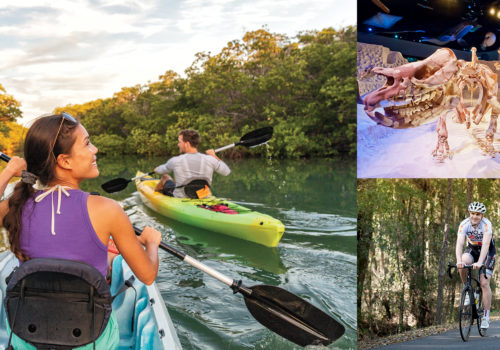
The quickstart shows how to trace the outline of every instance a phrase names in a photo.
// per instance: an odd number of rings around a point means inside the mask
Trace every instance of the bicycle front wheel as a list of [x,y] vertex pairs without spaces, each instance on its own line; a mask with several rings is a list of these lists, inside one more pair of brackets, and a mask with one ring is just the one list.
[[486,334],[487,329],[482,329],[481,326],[482,317],[484,312],[484,308],[482,298],[482,292],[480,289],[479,292],[476,306],[477,308],[477,322],[478,330],[479,334],[483,337],[487,335]]
[[463,289],[461,296],[459,310],[459,321],[460,333],[462,338],[464,342],[468,341],[471,329],[473,322],[473,310],[474,300],[473,291],[470,286]]

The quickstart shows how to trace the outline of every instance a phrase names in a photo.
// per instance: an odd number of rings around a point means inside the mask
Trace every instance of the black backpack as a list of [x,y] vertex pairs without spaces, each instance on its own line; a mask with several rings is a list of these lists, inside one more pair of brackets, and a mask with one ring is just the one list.
[[207,180],[203,179],[195,179],[193,180],[192,180],[188,183],[182,186],[178,186],[184,188],[184,192],[187,197],[191,199],[197,199],[199,198],[197,192],[197,191],[203,189],[206,185],[210,190],[210,186]]
[[8,321],[12,332],[9,341],[9,350],[13,332],[20,338],[32,344],[38,349],[53,349],[57,350],[70,349],[88,344],[93,342],[95,347],[95,342],[105,329],[111,316],[112,306],[112,298],[109,286],[101,273],[91,265],[81,262],[60,259],[36,258],[25,262],[10,275],[7,279],[6,297],[4,302]]
[[194,179],[189,182],[185,185],[175,186],[175,183],[171,182],[172,183],[166,183],[163,190],[163,193],[168,196],[173,197],[173,193],[175,189],[179,188],[183,188],[184,193],[187,198],[194,199],[199,199],[197,192],[198,191],[206,186],[210,189],[210,183],[205,179]]

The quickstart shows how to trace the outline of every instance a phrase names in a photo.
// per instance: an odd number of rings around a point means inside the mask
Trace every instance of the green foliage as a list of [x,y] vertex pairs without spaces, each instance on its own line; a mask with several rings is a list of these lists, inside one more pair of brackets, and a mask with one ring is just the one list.
[[16,154],[21,152],[25,133],[27,132],[27,129],[20,125],[14,122],[5,122],[0,124],[0,151],[1,151],[9,155]]
[[22,113],[19,108],[21,104],[16,100],[15,100],[13,96],[7,94],[6,91],[0,83],[0,122],[14,121],[18,118],[21,117]]
[[27,130],[15,122],[17,118],[21,117],[22,114],[19,108],[20,104],[13,96],[9,95],[0,83],[0,150],[9,154],[19,151],[21,147],[23,139],[23,134]]
[[347,27],[338,31],[330,28],[319,31],[305,31],[292,40],[284,35],[273,33],[264,28],[246,33],[241,40],[233,40],[217,54],[198,53],[193,63],[186,70],[186,77],[182,78],[173,71],[168,71],[159,77],[159,81],[142,86],[124,87],[111,98],[57,108],[56,113],[64,110],[77,115],[103,153],[168,156],[178,153],[177,138],[179,130],[190,128],[198,130],[202,136],[201,150],[218,147],[237,141],[245,133],[259,127],[270,125],[275,127],[275,135],[266,148],[248,150],[242,147],[226,151],[229,157],[258,156],[271,156],[283,158],[314,157],[353,157],[355,153],[356,127],[355,92],[356,42],[355,27]]
[[127,149],[127,151],[135,150],[136,154],[141,155],[147,155],[160,154],[165,147],[163,139],[159,134],[155,133],[150,133],[144,129],[134,128],[127,139],[127,145],[132,147],[131,149]]
[[125,143],[125,139],[117,135],[111,134],[102,134],[92,138],[92,142],[98,149],[100,154],[122,154],[124,150]]

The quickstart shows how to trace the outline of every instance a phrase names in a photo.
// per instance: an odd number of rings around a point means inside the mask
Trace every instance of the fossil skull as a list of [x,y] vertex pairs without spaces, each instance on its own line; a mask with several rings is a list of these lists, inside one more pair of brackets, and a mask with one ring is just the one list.
[[[438,50],[430,56],[422,61],[413,62],[394,68],[374,68],[371,73],[379,74],[385,76],[387,80],[384,86],[366,95],[364,99],[365,111],[370,118],[382,125],[395,128],[405,128],[417,126],[440,113],[449,107],[451,100],[446,92],[451,84],[451,79],[458,70],[457,58],[451,49],[443,48]],[[383,100],[384,114],[374,111],[380,105]]]

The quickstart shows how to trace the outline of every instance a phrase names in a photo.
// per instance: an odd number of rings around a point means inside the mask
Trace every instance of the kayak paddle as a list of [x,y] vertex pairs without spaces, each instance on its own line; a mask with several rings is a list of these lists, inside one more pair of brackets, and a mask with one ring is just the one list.
[[101,185],[102,189],[108,193],[112,193],[120,191],[126,188],[128,184],[129,183],[136,180],[137,179],[152,175],[156,172],[153,171],[148,173],[131,179],[117,178],[109,181]]
[[269,126],[255,130],[246,134],[240,138],[240,141],[229,145],[218,148],[214,150],[216,153],[233,147],[241,145],[250,148],[255,147],[268,142],[272,138],[273,132],[273,127]]
[[[268,142],[271,138],[273,134],[273,127],[270,126],[268,127],[261,128],[248,133],[241,137],[240,141],[214,150],[216,152],[218,152],[240,145],[250,148],[255,147]],[[120,191],[126,188],[129,183],[141,177],[138,177],[130,179],[119,178],[111,180],[101,185],[101,187],[104,191],[108,193],[112,193]],[[154,171],[147,174],[140,176],[142,177],[154,174]]]
[[[345,327],[327,314],[303,299],[280,287],[269,285],[257,285],[249,287],[243,285],[241,280],[237,281],[230,278],[165,243],[161,242],[159,247],[172,255],[222,282],[230,287],[234,293],[239,293],[243,295],[247,308],[256,320],[272,331],[300,346],[315,345],[328,345],[336,340],[344,334]],[[143,232],[134,226],[135,234],[139,235]]]

